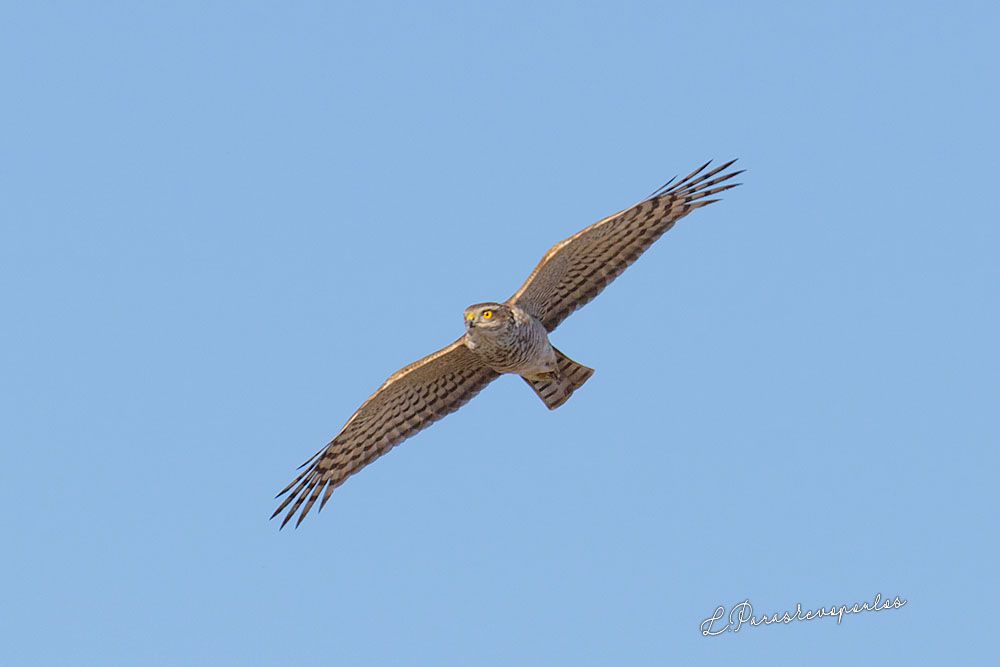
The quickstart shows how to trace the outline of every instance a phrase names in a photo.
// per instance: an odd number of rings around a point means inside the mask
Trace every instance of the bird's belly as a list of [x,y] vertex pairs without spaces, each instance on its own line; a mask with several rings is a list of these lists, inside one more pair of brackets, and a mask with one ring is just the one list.
[[547,340],[530,343],[529,344],[500,345],[477,343],[473,349],[483,360],[486,365],[500,373],[514,373],[531,377],[553,371],[555,367],[555,354]]

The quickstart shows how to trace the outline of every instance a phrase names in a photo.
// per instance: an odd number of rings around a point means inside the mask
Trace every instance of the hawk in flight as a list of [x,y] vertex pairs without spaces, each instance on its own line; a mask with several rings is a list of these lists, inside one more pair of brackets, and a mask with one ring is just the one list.
[[595,223],[551,248],[518,291],[505,302],[484,302],[465,309],[465,334],[450,345],[394,373],[352,416],[337,436],[299,468],[303,471],[276,496],[286,496],[271,518],[288,509],[280,526],[284,527],[298,512],[297,527],[322,495],[321,510],[337,487],[357,471],[414,434],[464,405],[502,373],[519,374],[550,410],[560,406],[591,377],[593,370],[570,359],[551,344],[548,335],[570,314],[593,299],[677,221],[695,209],[719,200],[710,198],[739,184],[726,182],[743,171],[727,171],[735,160],[708,171],[709,162],[674,184],[674,178],[638,204]]

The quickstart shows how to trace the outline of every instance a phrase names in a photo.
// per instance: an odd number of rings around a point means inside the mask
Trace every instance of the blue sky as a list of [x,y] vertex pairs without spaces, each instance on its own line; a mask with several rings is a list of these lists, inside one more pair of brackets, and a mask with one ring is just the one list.
[[[636,4],[116,3],[6,3],[0,11],[0,281],[5,315],[0,350],[4,573],[0,652],[5,664],[633,665],[990,663],[996,576],[998,354],[997,11],[994,3],[728,3]],[[503,378],[458,412],[361,471],[298,530],[277,531],[272,496],[391,372],[456,338],[465,305],[510,296],[549,246],[709,158],[734,158],[748,171],[724,201],[684,220],[596,300],[557,329],[553,342],[597,374],[566,406],[551,414],[519,379]],[[702,637],[698,625],[718,607],[746,600],[765,613],[861,602],[879,593],[909,600],[903,609]]]

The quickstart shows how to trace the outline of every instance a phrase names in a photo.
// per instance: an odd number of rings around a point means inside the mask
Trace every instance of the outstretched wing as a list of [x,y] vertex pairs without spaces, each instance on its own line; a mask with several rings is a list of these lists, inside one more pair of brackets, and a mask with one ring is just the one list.
[[333,491],[351,475],[404,440],[467,403],[499,374],[485,366],[460,340],[402,369],[393,375],[362,405],[333,440],[300,467],[306,469],[276,496],[288,495],[274,513],[272,519],[291,505],[282,523],[283,528],[301,507],[296,526],[300,524],[325,488],[320,510],[325,505]]
[[551,331],[573,312],[593,299],[632,263],[678,220],[695,209],[717,201],[707,198],[739,184],[718,185],[743,172],[721,173],[733,164],[733,160],[703,174],[710,161],[672,186],[673,179],[642,202],[596,223],[551,248],[519,290],[508,300],[529,312]]

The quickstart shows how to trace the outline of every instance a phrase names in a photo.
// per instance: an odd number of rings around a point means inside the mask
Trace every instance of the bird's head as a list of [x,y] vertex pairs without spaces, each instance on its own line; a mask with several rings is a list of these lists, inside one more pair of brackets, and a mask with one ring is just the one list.
[[513,321],[513,313],[508,305],[497,303],[480,303],[466,308],[464,315],[467,332],[495,332],[507,328]]

